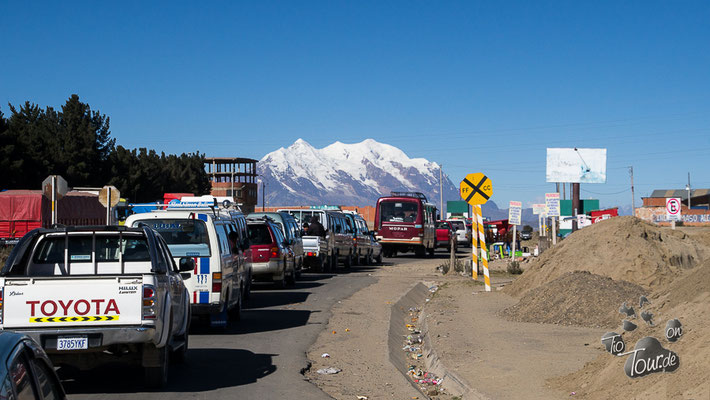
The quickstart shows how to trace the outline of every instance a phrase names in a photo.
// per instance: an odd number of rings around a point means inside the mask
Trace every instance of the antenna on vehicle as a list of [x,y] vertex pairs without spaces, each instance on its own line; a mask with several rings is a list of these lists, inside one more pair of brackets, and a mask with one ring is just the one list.
[[210,207],[212,210],[213,214],[216,218],[216,215],[217,217],[216,210],[218,207],[218,203],[216,198],[214,198],[213,201],[213,205],[210,206]]

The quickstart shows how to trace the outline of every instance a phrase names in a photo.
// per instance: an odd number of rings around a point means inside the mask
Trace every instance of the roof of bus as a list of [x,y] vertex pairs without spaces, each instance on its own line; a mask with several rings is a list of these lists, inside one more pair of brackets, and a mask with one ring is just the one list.
[[378,204],[383,201],[401,201],[414,202],[418,203],[420,202],[424,204],[424,205],[435,206],[435,204],[426,202],[422,199],[417,198],[413,197],[403,196],[384,196],[379,198],[377,202]]

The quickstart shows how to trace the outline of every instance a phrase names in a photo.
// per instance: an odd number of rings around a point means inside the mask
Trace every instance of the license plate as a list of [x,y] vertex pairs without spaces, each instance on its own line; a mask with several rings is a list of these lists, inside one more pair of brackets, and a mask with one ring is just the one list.
[[62,337],[57,339],[57,350],[71,350],[88,349],[88,339],[85,335],[80,337]]

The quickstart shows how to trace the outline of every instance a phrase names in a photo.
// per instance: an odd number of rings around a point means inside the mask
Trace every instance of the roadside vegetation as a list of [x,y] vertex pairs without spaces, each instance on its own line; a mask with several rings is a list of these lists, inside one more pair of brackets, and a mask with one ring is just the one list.
[[129,149],[116,145],[116,139],[111,137],[109,117],[94,110],[86,103],[81,102],[78,95],[73,94],[58,111],[48,105],[45,109],[28,101],[18,107],[9,104],[10,115],[6,118],[0,109],[0,171],[0,189],[39,189],[39,185],[48,175],[57,174],[63,176],[72,187],[100,187],[106,185],[114,185],[134,202],[146,202],[161,198],[165,192],[205,193],[210,189],[209,180],[203,166],[204,155],[199,153],[168,155],[147,148]]

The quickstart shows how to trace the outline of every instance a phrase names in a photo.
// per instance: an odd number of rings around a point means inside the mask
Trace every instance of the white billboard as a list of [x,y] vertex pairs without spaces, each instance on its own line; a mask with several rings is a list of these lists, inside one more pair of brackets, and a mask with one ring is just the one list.
[[547,148],[547,158],[546,181],[551,182],[574,183],[606,183],[606,149],[578,148]]

